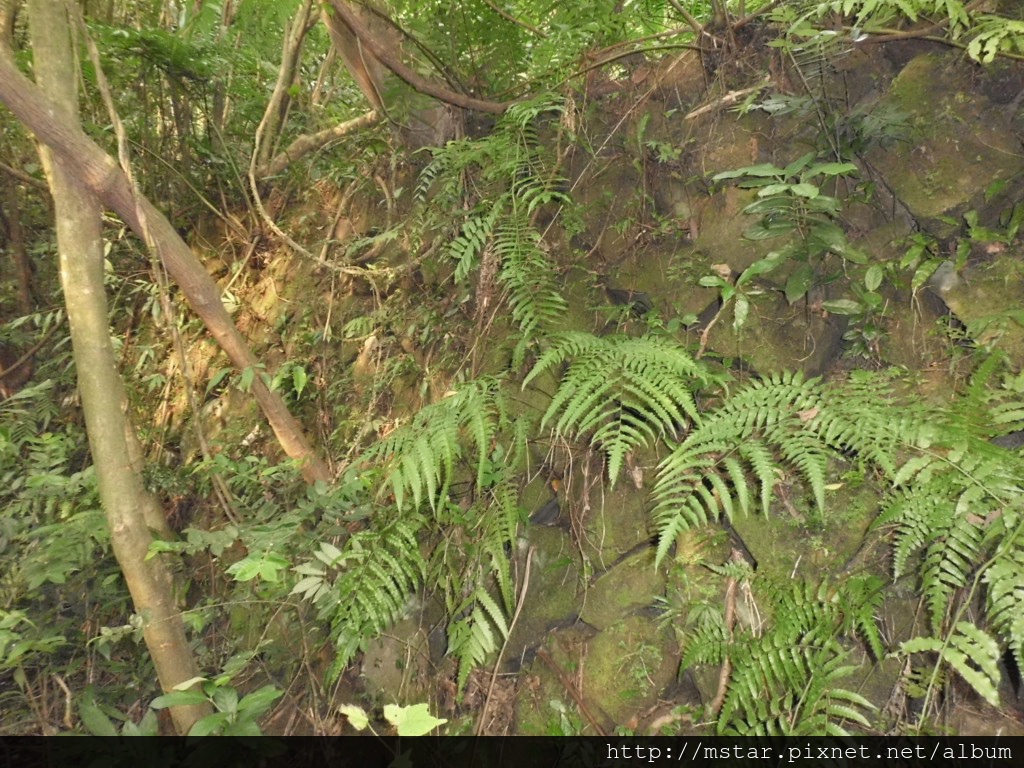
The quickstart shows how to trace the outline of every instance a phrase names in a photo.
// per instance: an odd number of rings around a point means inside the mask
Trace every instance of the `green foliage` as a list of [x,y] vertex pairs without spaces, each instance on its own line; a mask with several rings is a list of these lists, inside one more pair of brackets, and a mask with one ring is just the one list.
[[1003,632],[1018,658],[1024,641],[1023,626],[1014,613],[1013,603],[1024,591],[1019,565],[1024,547],[1021,496],[1024,484],[1024,463],[1020,456],[988,441],[1024,427],[1024,403],[1021,399],[1021,377],[1010,377],[995,391],[988,386],[1001,361],[993,355],[980,365],[962,398],[947,412],[932,413],[929,426],[917,439],[918,453],[903,464],[893,479],[894,489],[884,502],[875,528],[892,526],[895,530],[894,571],[897,577],[907,571],[913,555],[923,559],[916,565],[934,633],[939,636],[959,604],[959,592],[973,581],[988,581],[991,585],[988,606],[993,627]]
[[474,449],[473,462],[476,469],[476,484],[484,486],[489,453],[500,429],[510,429],[520,437],[513,444],[509,457],[511,461],[524,447],[521,431],[509,415],[507,397],[497,378],[480,378],[464,384],[447,397],[420,410],[410,423],[399,427],[373,446],[362,456],[361,461],[369,465],[383,462],[386,468],[384,485],[392,490],[398,508],[404,507],[408,493],[412,494],[414,507],[418,507],[425,501],[435,508],[446,493],[454,473],[456,462],[464,458],[467,447]]
[[1024,55],[1024,21],[1005,18],[1001,16],[985,15],[979,17],[978,22],[972,31],[972,38],[967,48],[968,56],[983,63],[991,63],[998,53],[1007,53],[1019,56]]
[[1001,675],[999,664],[1001,653],[998,643],[987,633],[970,622],[957,622],[953,631],[944,640],[937,637],[917,637],[901,644],[900,651],[907,654],[925,652],[934,652],[964,679],[993,706],[999,706],[998,688]]
[[626,454],[674,435],[690,422],[698,423],[700,418],[694,398],[694,390],[720,380],[679,346],[660,337],[633,338],[621,336],[598,337],[583,333],[566,333],[554,338],[552,346],[541,357],[524,381],[524,387],[536,376],[569,360],[569,366],[542,420],[542,427],[554,421],[552,431],[557,436],[577,437],[589,434],[592,440],[606,454],[610,483],[615,484]]
[[426,564],[421,554],[417,537],[425,521],[417,515],[406,513],[401,518],[352,535],[341,549],[325,541],[320,542],[313,559],[296,566],[295,572],[301,577],[292,590],[292,594],[300,595],[317,605],[319,619],[329,624],[336,647],[336,655],[329,674],[332,680],[337,678],[355,655],[369,639],[387,630],[406,610],[410,599],[423,581]]
[[[227,736],[259,736],[263,734],[257,722],[272,706],[284,693],[271,684],[243,696],[230,684],[231,676],[223,675],[215,679],[198,678],[180,683],[173,692],[158,697],[149,705],[154,709],[210,703],[215,711],[197,721],[189,731],[188,736],[222,735]],[[200,690],[186,690],[198,682]]]
[[739,179],[738,186],[747,189],[758,189],[757,200],[743,208],[744,214],[761,217],[759,223],[745,232],[747,239],[758,240],[787,236],[792,238],[790,244],[780,250],[775,260],[777,266],[793,258],[801,263],[789,275],[785,288],[786,298],[791,304],[802,298],[821,276],[824,257],[831,253],[856,264],[866,264],[867,256],[849,242],[843,230],[835,222],[841,206],[838,199],[822,193],[821,186],[826,180],[855,173],[858,169],[852,163],[814,162],[816,153],[807,153],[783,169],[768,163],[715,174],[713,181]]
[[[816,6],[814,15],[821,19],[829,13],[837,12],[852,20],[856,33],[888,30],[896,19],[904,19],[912,23],[925,19],[939,27],[953,41],[970,38],[965,50],[971,58],[982,63],[990,63],[999,53],[1024,54],[1024,24],[1020,20],[972,9],[975,3],[965,4],[959,0],[837,0]],[[807,24],[807,16],[800,20]]]
[[85,437],[81,424],[70,418],[62,419],[58,402],[59,390],[54,381],[41,377],[42,381],[19,391],[0,403],[0,506],[4,511],[0,524],[0,539],[5,545],[0,551],[5,561],[0,570],[4,575],[0,582],[6,602],[37,596],[42,586],[66,584],[73,573],[90,570],[96,563],[98,553],[106,551],[109,538],[100,507],[95,474],[84,451]]
[[949,24],[951,33],[955,37],[971,22],[964,5],[958,0],[838,0],[819,9],[822,15],[830,11],[837,11],[848,17],[854,17],[857,28],[869,28],[874,24],[886,25],[894,17],[907,19],[914,23],[922,16],[935,20],[944,18]]
[[[423,736],[449,721],[445,719],[439,719],[430,714],[428,704],[423,703],[415,705],[401,706],[387,703],[383,708],[383,717],[395,730],[398,736],[403,737]],[[337,708],[347,718],[352,727],[358,731],[362,731],[369,727],[372,732],[376,733],[370,725],[370,720],[366,711],[360,706],[345,704]]]
[[[138,724],[132,721],[119,712],[109,712],[107,708],[97,701],[95,688],[90,685],[83,692],[78,701],[78,715],[85,730],[92,736],[159,736],[159,725],[155,709],[149,708]],[[123,721],[120,730],[114,722],[118,720]]]
[[[515,550],[517,532],[522,513],[517,503],[517,491],[497,461],[493,480],[480,490],[478,501],[465,511],[451,503],[440,520],[445,526],[445,540],[433,553],[429,574],[430,581],[442,585],[448,617],[448,654],[458,660],[458,690],[463,689],[470,673],[498,649],[509,634],[509,620],[515,608],[514,584],[509,557]],[[498,601],[491,594],[496,587]]]
[[760,507],[768,514],[777,481],[789,471],[807,482],[819,512],[825,513],[825,476],[828,457],[852,452],[890,473],[895,469],[896,453],[911,426],[902,419],[894,419],[886,384],[866,376],[856,377],[844,392],[815,380],[805,380],[801,374],[784,373],[749,382],[714,411],[705,415],[661,464],[653,493],[655,500],[654,514],[659,533],[658,562],[662,561],[680,532],[739,512],[748,513],[752,505],[747,472],[752,472],[760,494]]
[[[49,654],[66,643],[66,638],[58,634],[53,634],[33,624],[24,612],[19,610],[12,611],[0,610],[0,673],[18,669],[21,664],[34,653]],[[25,683],[23,674],[18,681],[21,686]]]
[[[560,102],[547,94],[512,106],[491,134],[481,139],[456,141],[434,151],[432,162],[422,172],[417,196],[422,199],[432,190],[432,205],[445,219],[456,213],[461,230],[445,247],[444,253],[455,262],[455,280],[462,282],[476,269],[481,270],[476,291],[480,310],[487,310],[496,283],[507,291],[512,316],[521,333],[512,365],[521,366],[527,346],[533,342],[537,333],[554,329],[567,308],[557,288],[556,273],[533,222],[538,209],[550,203],[568,203],[567,197],[558,190],[563,180],[550,168],[537,125],[551,113],[558,114],[562,108]],[[472,190],[465,187],[469,172],[473,172],[475,185]]]
[[428,705],[424,703],[408,706],[400,706],[392,704],[385,705],[383,712],[385,719],[395,727],[397,735],[412,737],[425,735],[449,721],[445,719],[434,718],[429,712]]
[[865,714],[875,708],[863,696],[840,686],[841,681],[857,671],[841,641],[846,637],[859,635],[873,648],[881,648],[880,634],[874,616],[882,600],[881,581],[871,578],[855,580],[834,585],[799,582],[778,585],[756,578],[734,565],[719,570],[739,580],[738,594],[750,594],[750,587],[764,604],[759,608],[768,617],[761,626],[736,628],[728,638],[720,613],[705,614],[702,622],[684,635],[683,668],[696,664],[720,665],[728,659],[733,670],[716,723],[718,735],[781,736],[846,735],[845,722],[870,727]]

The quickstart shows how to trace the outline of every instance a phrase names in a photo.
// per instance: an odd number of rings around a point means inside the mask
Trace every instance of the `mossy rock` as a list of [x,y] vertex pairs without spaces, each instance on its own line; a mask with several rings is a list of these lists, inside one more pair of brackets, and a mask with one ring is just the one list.
[[624,724],[636,719],[658,701],[659,694],[675,680],[679,662],[678,648],[671,630],[660,627],[652,615],[639,613],[625,617],[596,635],[588,644],[586,662],[583,668],[583,689],[591,699],[598,703],[615,724]]
[[639,545],[650,540],[650,519],[646,509],[646,496],[635,489],[624,478],[620,478],[614,489],[595,487],[590,491],[589,510],[582,520],[584,534],[582,544],[586,556],[594,561],[597,570],[603,570]]
[[961,213],[997,180],[1009,180],[1024,169],[1019,153],[1020,145],[1013,133],[991,118],[993,108],[991,102],[962,81],[970,75],[957,67],[959,56],[927,54],[918,56],[908,63],[893,82],[882,103],[910,116],[916,131],[911,147],[901,143],[875,150],[868,158],[873,166],[885,170],[886,181],[897,197],[929,231],[941,237],[952,235],[957,226],[937,217]]
[[1024,367],[1024,313],[1021,306],[1021,298],[1024,294],[1024,270],[1017,254],[1008,254],[992,263],[970,265],[962,279],[952,281],[938,292],[953,314],[967,326],[967,334],[974,343],[982,347],[999,350],[1007,354],[1015,368]]
[[[578,594],[582,568],[581,557],[568,532],[559,528],[531,526],[524,544],[534,549],[531,566],[530,583],[521,613],[510,635],[506,657],[512,667],[516,667],[523,656],[530,650],[544,643],[553,627],[573,622],[580,608]],[[520,564],[525,566],[526,552],[521,552],[519,556]]]
[[656,596],[664,594],[666,579],[663,569],[656,569],[654,565],[655,549],[648,547],[628,556],[600,575],[586,594],[580,618],[601,631],[616,624],[635,611],[652,605]]

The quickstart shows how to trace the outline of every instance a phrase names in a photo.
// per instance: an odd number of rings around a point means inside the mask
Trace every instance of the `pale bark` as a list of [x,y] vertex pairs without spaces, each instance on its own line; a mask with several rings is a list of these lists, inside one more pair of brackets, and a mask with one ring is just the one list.
[[[325,13],[325,19],[334,42],[347,65],[375,109],[381,108],[380,93],[381,80],[380,68],[385,67],[417,91],[443,102],[469,110],[499,114],[504,113],[513,102],[495,102],[478,99],[455,92],[421,76],[403,62],[399,56],[400,46],[395,45],[389,46],[379,33],[375,35],[367,21],[368,11],[363,10],[360,6],[347,0],[328,0],[333,13]],[[352,38],[345,38],[346,31]],[[346,39],[355,39],[347,43]]]
[[[235,326],[222,302],[218,287],[167,219],[135,188],[113,159],[88,138],[76,124],[59,119],[56,105],[27,79],[6,57],[0,55],[0,100],[58,157],[64,168],[119,216],[154,249],[172,278],[181,287],[184,297],[238,370],[254,369],[259,362]],[[260,376],[255,376],[251,389],[285,453],[299,462],[306,480],[331,482],[331,474],[325,463],[315,454],[309,441],[279,395],[271,391]]]
[[309,153],[358,130],[377,124],[380,120],[380,114],[372,111],[357,118],[352,119],[313,134],[308,134],[297,137],[292,143],[266,164],[256,169],[256,178],[263,179],[281,173],[293,162]]
[[304,0],[285,29],[282,50],[282,57],[274,89],[268,103],[258,131],[253,163],[256,168],[266,165],[274,152],[290,102],[289,92],[296,80],[297,72],[301,58],[302,44],[311,27],[312,0]]
[[[126,399],[109,333],[105,291],[100,202],[47,146],[40,146],[40,155],[51,189],[55,207],[59,263],[88,438],[97,475],[101,500],[110,530],[112,548],[131,595],[136,613],[142,617],[144,638],[163,690],[168,692],[181,683],[199,676],[175,601],[172,578],[162,558],[146,559],[153,539],[146,519],[163,518],[156,500],[146,492],[140,474],[133,468],[127,435]],[[75,66],[71,54],[69,27],[63,0],[30,0],[28,7],[36,76],[41,88],[51,95],[50,116],[70,128],[78,124]],[[211,712],[209,704],[172,707],[171,714],[178,732],[186,733],[197,721]]]

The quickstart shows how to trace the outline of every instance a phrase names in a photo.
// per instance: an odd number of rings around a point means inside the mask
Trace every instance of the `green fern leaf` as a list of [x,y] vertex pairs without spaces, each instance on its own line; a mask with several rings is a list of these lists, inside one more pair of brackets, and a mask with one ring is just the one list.
[[610,484],[617,482],[625,456],[631,451],[648,446],[673,432],[687,420],[697,422],[699,417],[692,390],[719,380],[680,347],[654,337],[633,338],[620,336],[598,337],[581,333],[567,333],[555,337],[551,348],[544,353],[524,381],[524,386],[542,372],[566,360],[572,361],[542,419],[542,427],[554,422],[553,434],[573,438],[587,435],[606,455]]
[[[415,537],[423,519],[409,514],[403,520],[382,526],[379,530],[362,531],[352,536],[341,551],[325,543],[328,553],[313,562],[327,561],[337,574],[332,582],[323,570],[324,587],[303,593],[317,606],[320,617],[330,626],[336,649],[336,659],[331,674],[339,674],[368,639],[383,632],[401,616],[410,597],[422,582],[426,569]],[[313,567],[306,563],[295,568],[300,574]]]
[[994,706],[999,706],[998,688],[1000,674],[998,663],[1001,656],[997,642],[988,634],[970,622],[959,622],[953,633],[946,641],[933,637],[920,637],[901,643],[901,651],[907,653],[934,652],[972,686],[976,692]]
[[984,579],[988,585],[988,615],[994,629],[1008,639],[1008,644],[1013,653],[1019,668],[1024,668],[1024,536],[1019,525],[1012,533],[1005,536],[992,565],[985,573]]

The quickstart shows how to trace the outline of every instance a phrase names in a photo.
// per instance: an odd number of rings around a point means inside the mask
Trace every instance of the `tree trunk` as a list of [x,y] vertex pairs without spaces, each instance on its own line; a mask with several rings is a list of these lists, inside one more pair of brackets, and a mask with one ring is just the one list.
[[14,263],[14,268],[18,284],[17,303],[19,314],[24,315],[31,313],[33,306],[32,281],[32,268],[30,259],[27,251],[21,219],[21,212],[18,197],[18,190],[14,184],[3,184],[3,191],[0,195],[0,208],[3,212],[6,225],[8,250]]
[[301,58],[302,44],[311,27],[312,0],[304,0],[295,14],[285,27],[281,61],[274,89],[265,111],[257,136],[257,144],[254,151],[254,165],[258,168],[266,165],[274,153],[290,103],[289,91],[295,82]]
[[512,104],[487,101],[459,93],[433,79],[421,75],[403,60],[402,37],[397,28],[385,20],[382,14],[355,0],[328,0],[324,3],[322,15],[335,49],[373,109],[389,119],[399,140],[409,149],[441,145],[456,136],[458,108],[500,114]]
[[[155,499],[145,491],[140,474],[133,469],[128,443],[124,393],[109,333],[105,295],[101,211],[98,200],[46,146],[40,146],[40,154],[54,199],[61,279],[72,337],[73,350],[90,446],[97,473],[101,500],[111,533],[112,548],[123,573],[136,611],[144,620],[144,636],[163,690],[169,692],[178,684],[199,676],[180,614],[175,605],[172,580],[162,558],[146,559],[152,538],[146,519],[160,512]],[[30,0],[28,7],[36,76],[41,87],[53,97],[51,117],[70,127],[78,124],[76,77],[66,13],[63,0]],[[172,707],[171,714],[177,731],[185,733],[212,709],[207,704]]]
[[[221,300],[219,288],[169,222],[130,182],[114,161],[86,136],[77,125],[58,119],[56,105],[28,81],[6,56],[0,56],[0,100],[58,157],[64,168],[125,221],[158,255],[170,275],[181,288],[186,300],[239,371],[257,367],[258,361],[235,326]],[[331,482],[331,474],[326,464],[316,455],[302,430],[279,395],[271,391],[261,376],[255,376],[251,389],[286,454],[300,463],[304,477],[309,481]]]

